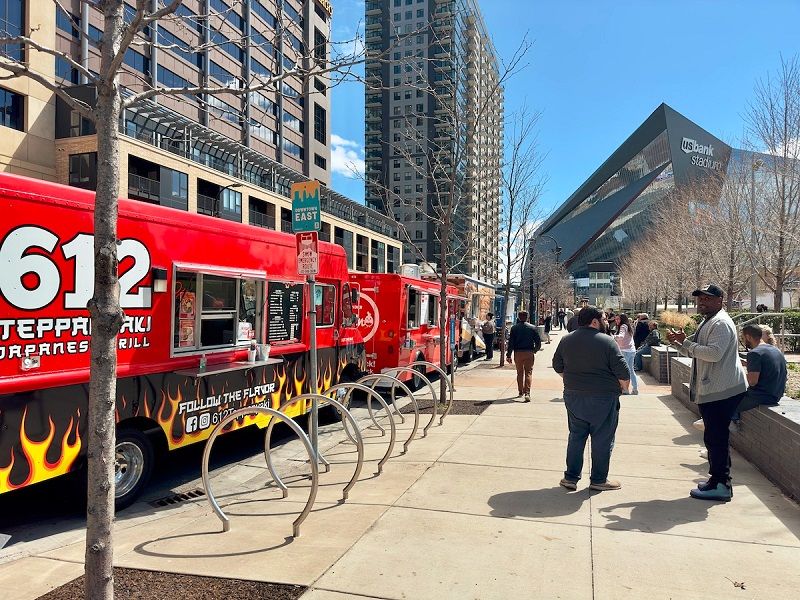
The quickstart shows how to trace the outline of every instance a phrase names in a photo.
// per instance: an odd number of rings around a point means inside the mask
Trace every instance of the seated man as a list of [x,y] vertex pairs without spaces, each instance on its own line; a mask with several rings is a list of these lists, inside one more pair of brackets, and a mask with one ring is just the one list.
[[653,320],[648,321],[649,332],[634,356],[634,371],[641,371],[643,368],[643,355],[651,355],[651,346],[658,346],[661,344],[660,335],[658,329],[658,322]]
[[749,350],[746,357],[748,389],[732,418],[733,421],[739,421],[740,413],[760,405],[777,405],[780,399],[784,395],[787,379],[787,370],[785,358],[780,350],[775,346],[765,343],[763,331],[759,325],[752,324],[743,326],[742,331],[745,345]]

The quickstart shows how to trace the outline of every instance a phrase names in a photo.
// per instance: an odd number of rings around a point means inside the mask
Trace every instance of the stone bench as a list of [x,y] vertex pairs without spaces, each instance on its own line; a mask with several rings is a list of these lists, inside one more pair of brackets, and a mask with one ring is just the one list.
[[[800,499],[800,425],[800,401],[784,397],[778,406],[760,406],[742,413],[739,431],[731,434],[731,445],[768,478],[786,493],[796,499]],[[672,359],[671,364],[672,381],[671,385],[672,395],[699,417],[699,407],[689,399],[689,381],[691,373],[691,359],[680,357]]]

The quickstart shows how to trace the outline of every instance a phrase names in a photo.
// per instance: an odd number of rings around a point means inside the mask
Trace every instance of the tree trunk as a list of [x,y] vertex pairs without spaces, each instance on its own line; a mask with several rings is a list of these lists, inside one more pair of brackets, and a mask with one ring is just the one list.
[[[86,443],[88,476],[85,569],[85,593],[87,600],[113,600],[113,548],[112,531],[114,515],[115,411],[117,354],[116,336],[122,324],[123,316],[119,302],[117,247],[117,223],[119,180],[119,145],[117,128],[121,109],[120,93],[114,76],[113,81],[100,84],[97,90],[96,123],[98,156],[96,201],[94,219],[95,283],[93,298],[89,302],[91,326],[88,426]],[[108,73],[110,64],[120,45],[123,9],[122,0],[106,0],[100,7],[105,17],[104,39],[111,42],[102,46],[100,73]]]
[[[446,356],[447,352],[446,341],[446,334],[448,330],[447,316],[447,281],[448,269],[446,253],[444,250],[447,244],[444,240],[449,240],[449,219],[447,215],[442,225],[442,242],[440,246],[440,304],[440,365],[446,365]],[[456,323],[456,328],[455,339],[451,341],[451,345],[455,344],[455,348],[452,352],[451,361],[451,373],[454,373],[456,364],[455,364],[458,359],[458,339],[460,323]],[[448,387],[444,378],[440,378],[439,402],[444,404],[447,400],[447,395]]]

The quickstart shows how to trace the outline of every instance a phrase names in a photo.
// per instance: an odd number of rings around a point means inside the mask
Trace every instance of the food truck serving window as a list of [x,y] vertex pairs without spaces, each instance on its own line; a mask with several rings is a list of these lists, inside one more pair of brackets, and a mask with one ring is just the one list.
[[407,319],[407,329],[414,329],[420,327],[420,293],[416,290],[410,287],[408,290]]
[[318,326],[328,326],[333,325],[335,313],[336,295],[336,288],[332,285],[316,284],[315,289],[315,296],[314,300]]
[[244,276],[240,277],[177,270],[175,277],[175,294],[173,340],[174,351],[180,352],[204,349],[219,349],[249,344],[253,340],[263,342],[263,312],[265,288],[265,281]]
[[429,293],[427,300],[428,300],[428,326],[437,326],[439,317],[438,304],[438,296]]

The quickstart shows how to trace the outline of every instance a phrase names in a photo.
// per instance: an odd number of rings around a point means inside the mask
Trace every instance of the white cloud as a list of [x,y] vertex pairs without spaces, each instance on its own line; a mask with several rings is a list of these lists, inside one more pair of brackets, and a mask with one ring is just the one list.
[[362,146],[357,142],[343,138],[335,134],[331,134],[331,172],[349,178],[356,179],[364,176],[365,168],[365,162],[363,157],[364,151]]

